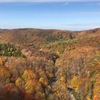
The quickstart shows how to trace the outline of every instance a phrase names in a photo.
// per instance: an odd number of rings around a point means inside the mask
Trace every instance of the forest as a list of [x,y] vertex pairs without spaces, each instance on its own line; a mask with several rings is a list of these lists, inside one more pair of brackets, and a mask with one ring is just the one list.
[[100,29],[95,29],[80,31],[58,30],[54,30],[32,29],[25,28],[27,29],[13,29],[9,30],[5,29],[0,29],[0,100],[100,100]]

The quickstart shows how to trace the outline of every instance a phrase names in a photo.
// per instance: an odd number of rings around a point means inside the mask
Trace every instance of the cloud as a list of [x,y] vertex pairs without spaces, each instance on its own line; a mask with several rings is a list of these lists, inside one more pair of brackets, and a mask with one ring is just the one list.
[[100,0],[0,0],[0,2],[99,2]]
[[55,29],[68,30],[76,31],[81,30],[85,30],[89,29],[98,28],[100,27],[100,22],[96,23],[81,23],[83,24],[77,23],[71,23],[67,24],[65,23],[59,24],[61,23],[56,24],[58,23],[54,23],[51,25],[52,24],[46,25],[45,26],[42,22],[42,24],[38,24],[36,25],[37,24],[33,25],[35,24],[31,25],[18,25],[14,23],[15,24],[9,23],[11,24],[1,24],[0,22],[0,29],[11,29],[24,28],[34,28],[47,29]]

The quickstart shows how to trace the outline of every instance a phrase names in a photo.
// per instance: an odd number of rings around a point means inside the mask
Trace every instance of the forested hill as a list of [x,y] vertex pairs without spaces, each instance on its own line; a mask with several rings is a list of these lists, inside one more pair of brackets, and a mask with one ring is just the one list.
[[82,31],[57,30],[29,29],[24,29],[0,30],[0,100],[100,100],[100,45],[100,29],[98,28],[99,29],[94,29]]

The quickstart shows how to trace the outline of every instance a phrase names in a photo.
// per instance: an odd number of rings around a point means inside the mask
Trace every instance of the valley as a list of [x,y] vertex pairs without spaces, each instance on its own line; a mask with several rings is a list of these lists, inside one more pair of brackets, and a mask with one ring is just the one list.
[[28,29],[16,29],[8,30],[6,29],[0,30],[0,100],[100,100],[100,46],[100,29],[95,29],[80,31],[59,30],[47,29],[49,30],[37,29],[30,29],[26,28]]

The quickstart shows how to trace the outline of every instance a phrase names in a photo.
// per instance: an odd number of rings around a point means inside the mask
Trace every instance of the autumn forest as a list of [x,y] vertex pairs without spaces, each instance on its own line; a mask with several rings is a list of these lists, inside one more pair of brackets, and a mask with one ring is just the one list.
[[99,29],[94,29],[82,31],[55,30],[31,29],[11,29],[13,30],[1,29],[0,32],[0,100],[100,100],[100,29],[98,28]]

